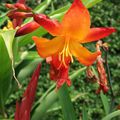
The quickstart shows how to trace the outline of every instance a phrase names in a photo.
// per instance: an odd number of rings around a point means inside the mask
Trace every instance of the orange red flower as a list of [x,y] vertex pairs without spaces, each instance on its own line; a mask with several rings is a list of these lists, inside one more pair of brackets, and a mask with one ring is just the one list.
[[115,32],[115,29],[111,27],[109,28],[90,28],[91,22],[89,13],[85,6],[82,4],[81,0],[74,0],[74,1],[70,8],[66,13],[63,18],[61,23],[56,20],[52,20],[47,17],[47,16],[39,14],[35,14],[34,16],[34,20],[46,29],[51,35],[56,36],[56,37],[51,40],[45,38],[41,38],[34,36],[33,35],[33,39],[36,45],[39,55],[44,58],[51,56],[58,55],[59,60],[61,66],[61,64],[67,67],[66,60],[66,58],[70,57],[71,62],[73,62],[73,56],[77,58],[79,62],[87,66],[93,64],[97,57],[97,56],[101,54],[100,50],[93,53],[83,46],[82,43],[86,43],[96,41],[105,37],[109,35],[114,32]]

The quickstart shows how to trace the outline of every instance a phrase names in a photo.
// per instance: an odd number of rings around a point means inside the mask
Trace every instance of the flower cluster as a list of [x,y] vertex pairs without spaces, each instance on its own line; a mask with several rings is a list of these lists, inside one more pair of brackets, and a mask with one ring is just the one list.
[[[103,27],[95,28],[91,28],[91,23],[89,11],[87,9],[83,4],[81,0],[74,0],[74,1],[69,9],[65,14],[63,17],[62,21],[60,23],[59,21],[50,19],[49,17],[43,14],[37,14],[33,13],[31,8],[25,5],[25,0],[19,0],[16,4],[12,5],[10,4],[6,4],[7,8],[13,9],[9,12],[8,13],[8,17],[12,19],[14,28],[19,27],[17,30],[16,36],[24,35],[31,32],[35,30],[41,26],[47,30],[52,36],[56,36],[51,40],[50,40],[46,38],[40,38],[36,36],[31,37],[34,41],[36,45],[37,50],[40,57],[45,58],[48,62],[49,60],[50,68],[50,75],[51,79],[56,81],[57,83],[57,88],[60,88],[66,82],[69,87],[71,83],[68,75],[70,64],[74,61],[74,57],[82,64],[86,66],[89,66],[93,64],[96,60],[97,58],[98,70],[100,72],[104,72],[102,68],[103,68],[98,56],[100,56],[102,52],[98,50],[94,52],[90,52],[90,51],[82,45],[86,43],[97,41],[103,38],[108,36],[117,30],[114,29],[116,28],[110,27],[106,27],[108,28]],[[29,17],[33,17],[34,21],[30,22],[25,25],[21,26],[23,19],[27,18]]]
[[7,15],[12,21],[12,24],[14,25],[12,25],[14,29],[17,28],[16,36],[19,36],[27,34],[32,32],[38,28],[40,27],[40,25],[34,21],[28,23],[23,25],[23,23],[22,25],[24,19],[29,17],[33,17],[32,9],[25,4],[25,0],[18,0],[18,2],[14,4],[6,4],[6,7],[10,9],[10,10]]

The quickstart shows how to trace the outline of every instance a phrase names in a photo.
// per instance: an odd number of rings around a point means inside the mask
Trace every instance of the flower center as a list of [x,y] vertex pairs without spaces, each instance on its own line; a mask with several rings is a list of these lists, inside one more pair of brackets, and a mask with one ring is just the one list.
[[65,59],[68,57],[70,57],[72,63],[73,61],[72,53],[71,55],[69,44],[70,46],[70,37],[68,36],[65,37],[65,42],[64,46],[62,50],[59,54],[59,59],[61,62],[60,67],[62,64],[66,67],[67,67]]

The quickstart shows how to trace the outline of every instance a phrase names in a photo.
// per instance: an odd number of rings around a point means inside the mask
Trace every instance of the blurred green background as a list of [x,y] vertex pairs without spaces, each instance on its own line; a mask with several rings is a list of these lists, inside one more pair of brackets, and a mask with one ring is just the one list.
[[[109,45],[109,54],[108,59],[112,80],[112,86],[115,97],[114,96],[115,102],[114,110],[117,109],[117,106],[120,105],[120,0],[103,0],[103,1],[97,4],[93,7],[89,9],[91,15],[91,19],[92,25],[90,26],[101,27],[105,27],[109,26],[117,28],[117,32],[113,34],[109,37],[104,39],[103,41],[107,42]],[[78,96],[74,102],[73,102],[77,117],[78,120],[80,120],[82,114],[83,108],[85,108],[89,117],[87,118],[90,120],[101,120],[105,113],[104,112],[102,102],[100,98],[100,95],[95,94],[95,92],[97,88],[94,84],[88,81],[87,82],[86,76],[84,71],[82,75],[75,80],[70,88],[71,93],[72,92],[71,96],[73,96],[79,93],[80,94],[79,98]],[[46,65],[45,61],[44,61],[42,66],[41,75],[38,86],[36,100],[49,88],[49,86],[53,84],[53,82],[49,80],[49,74],[48,76],[49,69],[49,65]],[[29,78],[23,81],[22,82],[23,86],[24,86],[22,90],[16,91],[10,96],[6,104],[6,110],[9,117],[11,119],[14,115],[15,107],[15,103],[16,99],[20,97],[26,86],[28,82]],[[50,6],[49,6],[45,12],[47,14],[63,6],[69,4],[67,3],[72,2],[72,0],[53,0],[53,1]],[[56,110],[51,114],[50,112],[44,116],[44,120],[63,120],[61,110]],[[4,7],[4,3],[14,3],[17,1],[13,0],[3,0],[1,1],[0,10],[0,16],[8,10]],[[34,8],[37,4],[45,0],[27,0],[27,4],[31,7]],[[76,60],[71,66],[71,68],[70,73],[71,73],[81,67],[81,66]],[[110,94],[111,96],[110,90],[107,95],[109,102],[111,98]],[[115,119],[117,120],[120,119],[120,118]],[[48,36],[49,38],[49,35],[45,35]]]

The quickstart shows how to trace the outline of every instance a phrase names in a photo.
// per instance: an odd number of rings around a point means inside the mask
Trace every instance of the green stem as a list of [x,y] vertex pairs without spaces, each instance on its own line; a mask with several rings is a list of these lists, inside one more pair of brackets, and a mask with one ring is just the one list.
[[109,67],[108,62],[108,50],[107,52],[104,48],[105,54],[106,52],[105,58],[106,70],[108,77],[107,75],[108,78],[109,86],[111,94],[111,102],[110,111],[108,112],[112,112],[112,111],[114,107],[115,101],[114,97],[115,99],[115,97],[112,87],[112,80]]

